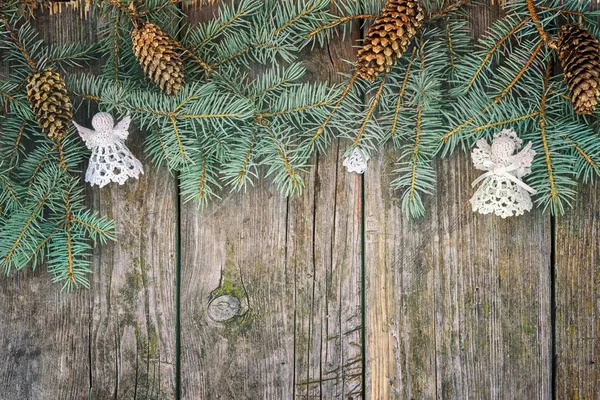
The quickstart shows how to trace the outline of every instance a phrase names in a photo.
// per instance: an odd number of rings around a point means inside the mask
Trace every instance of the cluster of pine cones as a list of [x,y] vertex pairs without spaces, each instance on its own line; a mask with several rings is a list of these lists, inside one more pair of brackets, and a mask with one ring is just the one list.
[[[386,6],[370,28],[362,46],[358,52],[358,60],[356,66],[358,75],[367,80],[374,81],[380,73],[390,71],[392,67],[407,49],[420,26],[424,16],[419,0],[389,0]],[[592,114],[596,108],[600,97],[600,46],[596,37],[583,28],[575,25],[566,25],[561,28],[558,38],[558,45],[559,57],[564,73],[564,77],[571,94],[571,101],[577,114]]]

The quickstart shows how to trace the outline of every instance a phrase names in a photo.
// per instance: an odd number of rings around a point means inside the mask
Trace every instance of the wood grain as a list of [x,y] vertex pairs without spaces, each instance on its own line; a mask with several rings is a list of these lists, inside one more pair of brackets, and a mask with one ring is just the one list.
[[[138,181],[131,181],[122,186],[112,185],[107,189],[94,190],[92,195],[94,207],[115,220],[118,242],[100,248],[95,263],[95,274],[91,294],[89,327],[91,378],[91,392],[94,398],[169,399],[174,397],[176,384],[175,370],[176,356],[176,338],[175,334],[176,314],[176,237],[178,225],[177,208],[177,190],[174,180],[167,171],[154,169],[149,162],[143,161],[145,173]],[[142,155],[141,146],[131,146],[135,154]]]
[[[336,142],[328,154],[314,160],[315,166],[306,177],[306,188],[302,196],[286,199],[270,184],[258,183],[245,194],[224,194],[224,199],[199,213],[192,204],[182,207],[182,282],[181,313],[182,399],[236,399],[361,398],[361,364],[360,248],[360,180],[343,172],[340,157],[344,154]],[[337,73],[344,63],[332,62],[352,50],[348,43],[341,45],[338,41],[323,51],[307,52],[304,58],[309,71],[308,80],[339,80]],[[216,298],[225,294],[240,296],[241,309],[238,316],[222,323],[208,317],[207,307]],[[205,19],[210,8],[194,18]]]
[[564,399],[597,400],[600,395],[600,238],[598,234],[600,227],[600,216],[597,205],[600,200],[598,184],[582,186],[573,210],[569,210],[567,215],[556,219],[556,231],[555,244],[556,248],[555,281],[556,320],[555,324],[556,340],[556,399]]
[[[367,397],[374,400],[397,398],[422,398],[549,399],[552,393],[552,380],[550,294],[550,219],[537,211],[520,218],[506,220],[473,214],[468,201],[472,194],[470,184],[477,176],[467,155],[456,156],[439,164],[436,195],[426,204],[427,214],[424,220],[410,221],[401,213],[399,201],[389,187],[393,176],[394,151],[388,148],[384,154],[377,157],[365,176],[366,301]],[[485,10],[481,8],[476,10],[471,24],[476,34],[481,34],[498,14],[498,8]]]
[[410,398],[476,398],[547,399],[551,397],[550,230],[549,219],[537,211],[523,217],[506,221],[490,216],[479,216],[471,212],[468,201],[471,195],[470,183],[476,176],[466,156],[453,157],[440,165],[436,197],[426,206],[430,216],[420,221],[407,221],[400,211],[398,202],[389,188],[394,151],[388,150],[384,157],[377,157],[365,176],[366,240],[367,397],[373,399]]
[[[140,180],[88,191],[91,208],[116,220],[118,242],[102,246],[95,251],[90,291],[84,289],[68,295],[60,295],[60,287],[51,284],[49,275],[41,268],[34,273],[25,272],[2,282],[2,308],[0,312],[0,321],[8,321],[12,329],[0,329],[0,341],[3,345],[0,351],[0,399],[63,399],[102,398],[172,398],[175,390],[175,283],[177,212],[177,193],[174,179],[165,171],[158,172],[147,162],[143,162],[146,173]],[[40,11],[34,23],[46,41],[59,43],[95,39],[94,23],[82,20],[78,10],[65,9],[59,16]],[[139,133],[133,133],[128,143],[136,155],[142,156]],[[77,113],[78,122],[88,126],[92,116]]]
[[[89,333],[91,291],[83,290],[66,295],[60,294],[60,286],[51,284],[51,277],[43,265],[33,271],[26,269],[0,280],[0,400],[27,399],[83,399],[88,395],[90,369],[88,331]],[[67,13],[61,17],[60,21],[43,13],[36,16],[36,25],[45,41],[49,43],[87,38],[90,33],[88,26],[71,13]]]

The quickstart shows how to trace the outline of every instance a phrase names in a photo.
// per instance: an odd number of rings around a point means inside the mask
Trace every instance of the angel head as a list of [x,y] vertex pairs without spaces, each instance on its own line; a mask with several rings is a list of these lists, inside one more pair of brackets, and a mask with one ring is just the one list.
[[95,114],[92,120],[92,125],[97,133],[107,133],[112,131],[114,127],[114,121],[112,116],[108,113],[102,112],[98,112],[100,113]]
[[505,129],[500,132],[494,135],[494,139],[491,146],[491,150],[493,155],[500,160],[507,160],[521,147],[522,141],[517,135],[515,131],[511,129]]

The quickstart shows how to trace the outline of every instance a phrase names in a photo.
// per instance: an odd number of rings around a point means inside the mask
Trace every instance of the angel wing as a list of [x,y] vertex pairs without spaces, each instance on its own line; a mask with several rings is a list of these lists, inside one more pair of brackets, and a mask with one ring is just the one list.
[[483,137],[477,142],[477,146],[473,149],[472,154],[472,158],[475,168],[480,170],[484,170],[486,171],[490,169],[488,164],[491,160],[492,151],[491,153],[491,147]]
[[95,131],[91,129],[82,126],[78,124],[74,121],[72,121],[78,132],[88,148],[90,148],[90,143],[91,145],[92,138],[95,133]]
[[512,162],[517,165],[520,167],[513,173],[519,178],[530,173],[531,173],[531,167],[536,151],[532,149],[532,142],[529,142],[521,151],[512,157]]
[[113,129],[113,134],[120,138],[124,140],[127,139],[127,138],[129,134],[128,129],[131,121],[131,117],[128,115],[122,119],[119,123],[117,123]]

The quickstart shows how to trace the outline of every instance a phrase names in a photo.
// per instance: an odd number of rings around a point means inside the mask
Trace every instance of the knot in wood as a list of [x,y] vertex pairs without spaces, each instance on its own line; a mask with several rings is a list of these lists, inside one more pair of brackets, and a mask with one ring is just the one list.
[[234,317],[239,313],[241,306],[240,300],[236,297],[229,295],[225,295],[214,298],[209,304],[207,312],[210,319],[217,322],[224,322]]

